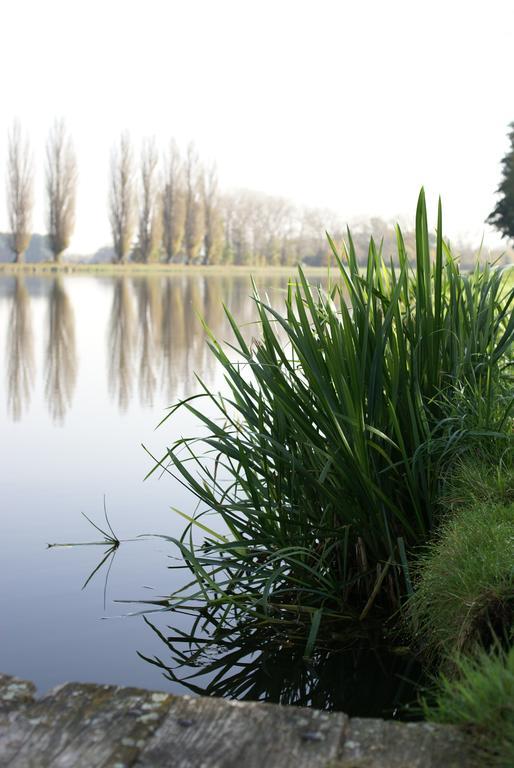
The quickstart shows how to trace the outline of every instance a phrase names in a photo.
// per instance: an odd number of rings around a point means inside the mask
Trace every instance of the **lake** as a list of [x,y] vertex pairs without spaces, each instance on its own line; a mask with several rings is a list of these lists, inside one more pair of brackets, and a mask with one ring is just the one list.
[[[159,458],[177,437],[192,433],[194,426],[181,411],[155,431],[170,405],[199,390],[196,373],[211,390],[219,390],[224,382],[206,344],[202,316],[218,338],[229,341],[232,333],[221,302],[228,306],[249,338],[258,334],[249,276],[195,273],[144,277],[40,276],[0,276],[0,365],[4,383],[0,409],[2,427],[0,543],[0,671],[35,680],[40,691],[67,680],[140,686],[180,693],[185,690],[181,683],[164,679],[160,670],[137,655],[169,659],[170,651],[139,615],[143,606],[119,601],[151,600],[171,593],[184,582],[184,573],[168,568],[177,564],[177,551],[169,541],[156,537],[136,538],[145,533],[179,537],[185,523],[170,507],[192,513],[196,502],[170,474],[143,479],[154,463],[142,445]],[[405,677],[404,663],[395,655],[385,660],[369,654],[358,664],[324,655],[306,666],[301,651],[286,647],[274,649],[227,647],[220,652],[236,662],[234,676],[229,662],[224,679],[216,682],[217,669],[207,671],[202,687],[215,680],[212,693],[273,700],[287,701],[371,714],[393,707],[399,672]],[[105,529],[104,497],[110,525],[123,544],[95,571],[107,552],[106,546],[47,547],[48,543],[97,542],[103,538],[81,513]],[[149,616],[167,635],[188,631],[192,619],[176,613],[156,613]],[[287,277],[259,275],[257,284],[275,306],[282,303]]]
[[[0,277],[0,365],[3,381],[0,415],[2,426],[2,453],[0,465],[1,515],[0,670],[35,680],[41,690],[67,679],[162,687],[161,675],[136,656],[136,650],[152,651],[152,638],[141,617],[127,618],[128,606],[115,603],[114,599],[137,599],[173,591],[175,572],[167,570],[172,546],[157,539],[122,544],[112,562],[104,611],[104,569],[81,591],[82,585],[105,549],[94,547],[47,549],[46,543],[92,541],[102,538],[80,513],[103,525],[104,493],[110,522],[118,537],[128,539],[147,533],[179,534],[184,524],[170,509],[170,505],[191,511],[193,499],[170,477],[143,479],[153,464],[141,443],[161,456],[167,444],[191,427],[181,415],[154,432],[170,404],[198,389],[195,372],[214,390],[220,385],[218,373],[207,348],[199,316],[203,316],[219,338],[229,338],[229,326],[222,309],[223,300],[244,324],[254,317],[249,276],[179,275],[169,277],[99,278],[87,276],[39,277]],[[259,281],[263,288],[277,294],[287,281],[276,277]]]

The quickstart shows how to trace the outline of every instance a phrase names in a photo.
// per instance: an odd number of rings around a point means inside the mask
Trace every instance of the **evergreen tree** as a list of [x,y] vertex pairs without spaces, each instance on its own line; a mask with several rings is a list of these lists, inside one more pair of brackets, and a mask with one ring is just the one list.
[[509,149],[502,161],[502,179],[496,192],[501,196],[492,212],[491,212],[486,221],[500,231],[503,237],[514,239],[514,121],[509,125],[509,140],[510,144]]

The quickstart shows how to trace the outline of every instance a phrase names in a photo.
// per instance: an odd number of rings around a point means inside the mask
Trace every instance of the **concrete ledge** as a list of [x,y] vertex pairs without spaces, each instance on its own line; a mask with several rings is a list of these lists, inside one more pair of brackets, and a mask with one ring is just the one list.
[[34,685],[0,673],[0,768],[144,768],[365,768],[471,768],[475,765],[469,742],[458,729],[425,723],[407,724],[379,720],[349,719],[345,714],[259,703],[246,703],[209,698],[178,697],[134,688],[72,683],[60,686],[41,698],[36,700]]

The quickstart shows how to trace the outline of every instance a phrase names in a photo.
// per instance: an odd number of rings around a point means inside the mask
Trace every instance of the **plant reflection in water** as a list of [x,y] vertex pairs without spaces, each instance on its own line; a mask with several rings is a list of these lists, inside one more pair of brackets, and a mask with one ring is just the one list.
[[[160,669],[166,679],[195,695],[313,707],[344,712],[353,717],[380,717],[413,720],[422,716],[416,700],[419,685],[423,683],[420,664],[410,651],[399,644],[382,624],[333,622],[312,652],[307,657],[304,627],[299,621],[297,631],[290,619],[282,629],[258,619],[221,624],[207,608],[198,603],[170,609],[168,599],[141,601],[152,606],[137,613],[166,647],[167,659],[138,652],[140,658]],[[49,544],[50,547],[105,546],[102,557],[84,581],[83,590],[97,574],[104,573],[104,611],[110,571],[121,541],[136,541],[146,537],[120,540],[112,529],[104,506],[106,529],[86,518],[105,537],[100,541]],[[161,612],[186,615],[190,623],[188,632],[169,626],[170,633],[158,627],[147,615]],[[114,602],[135,604],[133,600],[117,600]]]
[[[306,658],[306,640],[300,622],[296,634],[289,620],[283,630],[257,620],[222,625],[201,605],[181,606],[171,612],[189,616],[190,628],[187,632],[169,626],[169,634],[147,617],[152,612],[170,612],[168,600],[149,600],[153,607],[142,611],[144,621],[166,647],[167,659],[138,652],[140,658],[160,669],[164,677],[195,695],[313,707],[320,709],[343,711],[351,716],[395,718],[413,720],[421,716],[417,701],[417,692],[422,681],[420,664],[408,649],[398,644],[381,625],[346,624],[343,628],[335,622],[328,629],[322,642]],[[104,571],[104,610],[110,571],[121,541],[114,534],[104,509],[108,531],[86,518],[105,538],[101,541],[53,544],[48,547],[99,545],[106,547],[99,562],[85,580],[83,590],[95,576]],[[128,600],[117,600],[118,603],[135,603]]]
[[318,646],[309,658],[305,658],[305,639],[288,631],[282,635],[275,630],[255,622],[218,631],[204,611],[199,607],[190,634],[171,628],[171,635],[162,631],[145,616],[146,623],[163,642],[170,656],[168,660],[138,654],[146,661],[160,668],[167,679],[180,684],[193,694],[243,700],[262,701],[340,711],[355,716],[418,719],[416,691],[420,680],[420,665],[406,648],[389,643],[379,628],[366,631],[359,630],[339,636],[335,630],[327,642]]

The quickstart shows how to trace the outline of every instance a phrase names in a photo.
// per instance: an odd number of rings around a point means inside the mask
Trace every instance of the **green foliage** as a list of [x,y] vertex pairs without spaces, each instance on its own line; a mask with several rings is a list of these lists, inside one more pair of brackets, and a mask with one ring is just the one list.
[[510,505],[514,504],[514,466],[513,457],[514,421],[510,418],[505,424],[505,431],[500,439],[493,438],[484,445],[475,446],[468,455],[453,464],[444,483],[444,488],[440,502],[451,511],[463,505],[483,504]]
[[455,660],[458,676],[450,678],[441,674],[433,694],[433,701],[424,703],[424,712],[427,719],[438,722],[465,726],[472,729],[485,766],[489,768],[511,768],[514,764],[514,647],[508,653],[498,650],[492,653],[482,652],[469,658],[460,657]]
[[499,230],[504,237],[514,238],[514,122],[509,125],[509,140],[510,144],[509,149],[502,161],[502,179],[496,192],[501,196],[495,207],[486,221]]
[[[444,657],[463,651],[470,651],[477,645],[490,645],[496,635],[503,637],[510,634],[514,618],[514,503],[506,504],[487,498],[495,486],[492,475],[481,485],[479,476],[483,468],[478,462],[473,471],[470,465],[465,474],[471,480],[468,488],[463,487],[461,493],[468,494],[468,504],[449,514],[437,535],[417,565],[419,575],[409,606],[409,612],[421,641],[430,654]],[[512,496],[513,487],[511,483],[509,489],[504,487],[505,496]],[[486,498],[482,502],[477,499],[482,495]]]
[[[180,402],[207,432],[203,438],[183,438],[174,443],[158,466],[166,464],[198,498],[202,506],[177,543],[194,577],[186,589],[170,596],[170,605],[201,599],[221,615],[231,612],[275,622],[311,623],[306,649],[312,649],[322,619],[365,618],[372,608],[390,610],[411,590],[407,557],[410,548],[426,541],[435,524],[434,510],[442,467],[454,453],[490,430],[497,394],[501,389],[514,334],[513,291],[506,291],[500,272],[478,268],[470,275],[463,275],[442,237],[442,213],[439,205],[435,260],[431,255],[423,190],[416,211],[416,264],[410,265],[401,232],[397,229],[397,264],[387,261],[371,239],[365,272],[360,271],[351,235],[341,257],[331,241],[337,271],[328,294],[309,285],[302,271],[290,286],[283,313],[277,312],[254,292],[260,326],[260,339],[248,346],[232,316],[226,311],[235,335],[234,360],[211,334],[209,347],[223,369],[230,394],[218,397],[204,388],[203,395]],[[484,403],[479,429],[473,430],[449,413],[457,397]],[[222,522],[222,534],[205,527],[205,515],[214,512]],[[201,547],[194,544],[193,527],[201,525],[207,536]]]

